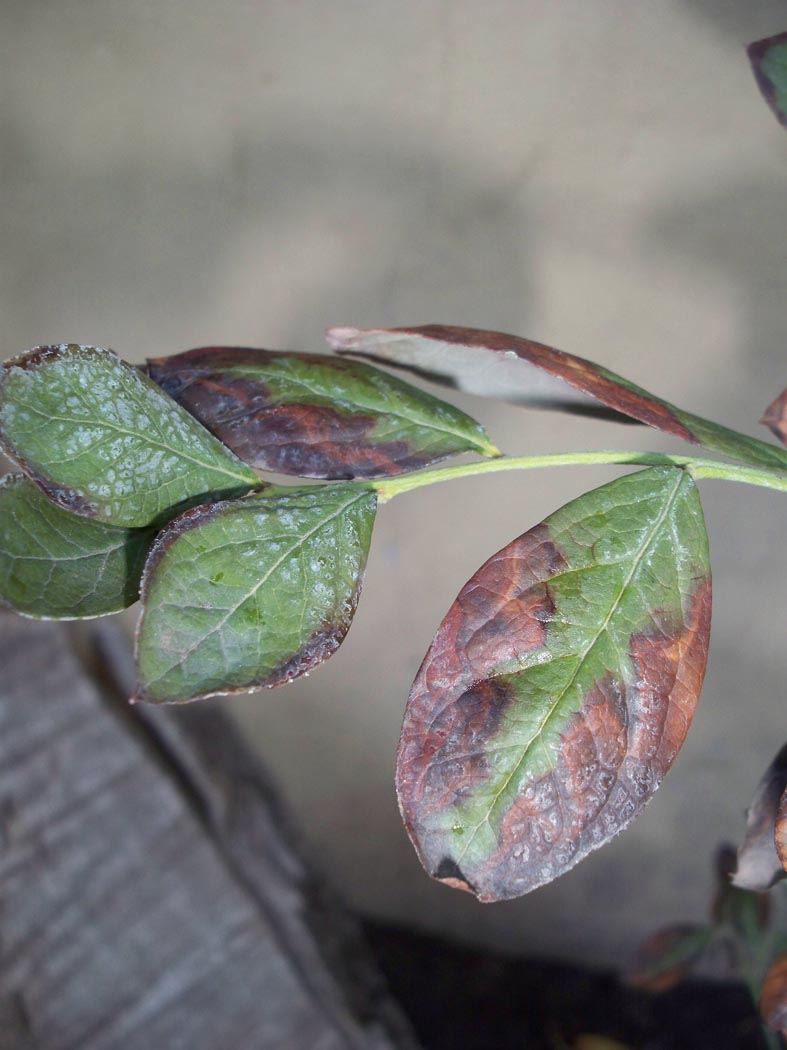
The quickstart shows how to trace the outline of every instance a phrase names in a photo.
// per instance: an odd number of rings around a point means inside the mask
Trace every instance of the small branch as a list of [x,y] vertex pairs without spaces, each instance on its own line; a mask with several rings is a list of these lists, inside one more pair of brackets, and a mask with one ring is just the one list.
[[696,479],[719,479],[739,482],[772,489],[787,493],[787,475],[760,469],[687,456],[638,451],[588,451],[559,453],[538,456],[508,457],[440,468],[404,476],[366,483],[377,492],[379,501],[383,503],[405,492],[440,482],[459,478],[504,471],[527,470],[561,466],[604,465],[673,466],[685,468]]

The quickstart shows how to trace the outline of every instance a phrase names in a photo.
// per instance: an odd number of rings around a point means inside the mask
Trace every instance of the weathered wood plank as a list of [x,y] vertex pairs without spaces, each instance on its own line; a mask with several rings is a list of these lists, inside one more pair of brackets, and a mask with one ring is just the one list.
[[[108,680],[99,687],[74,655],[62,627],[0,616],[0,1046],[66,1050],[220,1050],[244,1047],[304,1050],[378,1050],[414,1044],[372,967],[345,963],[362,952],[351,924],[338,917],[315,935],[315,918],[326,912],[311,875],[289,843],[268,782],[217,709],[130,709],[118,696]],[[123,649],[105,632],[104,666],[122,663]]]

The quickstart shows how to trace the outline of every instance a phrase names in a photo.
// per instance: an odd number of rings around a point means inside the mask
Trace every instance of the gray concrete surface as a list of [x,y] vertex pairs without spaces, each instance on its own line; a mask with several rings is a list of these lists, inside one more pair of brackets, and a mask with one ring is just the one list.
[[[576,0],[457,0],[302,0],[211,3],[206,0],[4,0],[0,6],[0,304],[4,358],[42,342],[73,340],[111,346],[131,361],[215,342],[318,350],[327,324],[455,323],[517,332],[600,361],[685,406],[753,432],[765,404],[787,383],[787,140],[755,91],[742,45],[787,27],[787,6],[780,2]],[[399,824],[392,784],[394,750],[408,687],[438,622],[463,582],[489,554],[581,490],[612,476],[610,471],[571,471],[478,479],[403,497],[381,513],[358,617],[346,644],[329,666],[283,691],[231,701],[238,718],[275,773],[324,870],[367,912],[411,922],[473,942],[605,962],[618,960],[646,930],[705,911],[712,849],[742,829],[742,811],[762,768],[786,736],[783,535],[787,506],[774,495],[708,483],[703,490],[715,565],[716,609],[709,675],[695,725],[676,767],[648,811],[630,831],[554,885],[517,902],[487,907],[427,880]],[[463,400],[507,452],[612,446],[678,447],[650,432],[555,417]]]

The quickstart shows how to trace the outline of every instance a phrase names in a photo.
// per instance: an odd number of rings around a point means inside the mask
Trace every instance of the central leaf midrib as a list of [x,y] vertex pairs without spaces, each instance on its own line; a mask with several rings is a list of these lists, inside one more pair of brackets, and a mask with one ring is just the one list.
[[484,815],[475,826],[456,863],[461,864],[481,826],[488,823],[503,794],[511,782],[521,769],[533,746],[542,739],[543,734],[555,712],[576,681],[587,659],[605,632],[611,620],[620,607],[623,598],[643,559],[653,543],[655,537],[673,505],[684,478],[683,471],[678,471],[679,475],[674,486],[667,499],[663,508],[634,559],[631,570],[624,581],[604,620],[591,641],[580,656],[577,666],[568,682],[549,708],[537,729],[524,747],[522,753],[504,782],[498,790]]
[[196,649],[223,628],[231,617],[250,599],[254,596],[286,559],[290,557],[300,548],[317,532],[329,524],[361,499],[368,495],[368,490],[355,495],[340,507],[319,522],[306,533],[298,537],[298,541],[282,553],[261,579],[234,605],[225,614],[208,632],[198,639],[172,664],[153,678],[150,682],[159,682],[166,678],[173,670],[188,659]]

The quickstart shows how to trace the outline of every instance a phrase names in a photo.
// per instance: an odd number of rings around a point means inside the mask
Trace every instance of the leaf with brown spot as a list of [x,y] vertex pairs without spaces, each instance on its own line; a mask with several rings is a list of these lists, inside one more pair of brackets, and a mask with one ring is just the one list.
[[734,886],[742,889],[763,892],[787,876],[777,851],[775,836],[777,825],[777,816],[787,783],[787,743],[775,757],[758,784],[747,812],[747,822],[745,838],[737,853],[737,867],[732,880]]
[[591,399],[622,415],[745,463],[787,471],[787,450],[737,432],[676,407],[600,365],[530,340],[495,332],[435,325],[424,327],[393,329],[330,328],[327,341],[335,350],[409,370],[467,392],[521,404],[565,408],[567,391],[581,392],[581,405]]
[[773,962],[768,970],[764,980],[759,1005],[761,1017],[769,1027],[787,1037],[787,953],[778,956]]
[[405,826],[429,874],[475,893],[483,902],[515,897],[553,880],[623,829],[639,813],[660,784],[685,740],[703,679],[709,638],[711,589],[706,533],[697,491],[688,473],[671,468],[637,472],[583,495],[498,552],[465,585],[444,620],[415,680],[408,703],[398,752],[397,789]]
[[458,409],[371,366],[334,357],[243,348],[207,347],[147,362],[150,377],[243,460],[257,468],[309,478],[336,479],[388,477],[421,468],[460,452],[476,452],[486,456],[500,455],[479,424]]
[[760,422],[767,426],[784,444],[787,444],[787,389],[785,389],[767,408]]
[[302,488],[271,488],[263,495],[195,508],[173,521],[157,538],[145,568],[141,597],[143,608],[137,635],[138,697],[152,702],[177,702],[283,684],[323,662],[336,651],[349,629],[359,597],[376,509],[376,493],[361,485],[337,484]]

